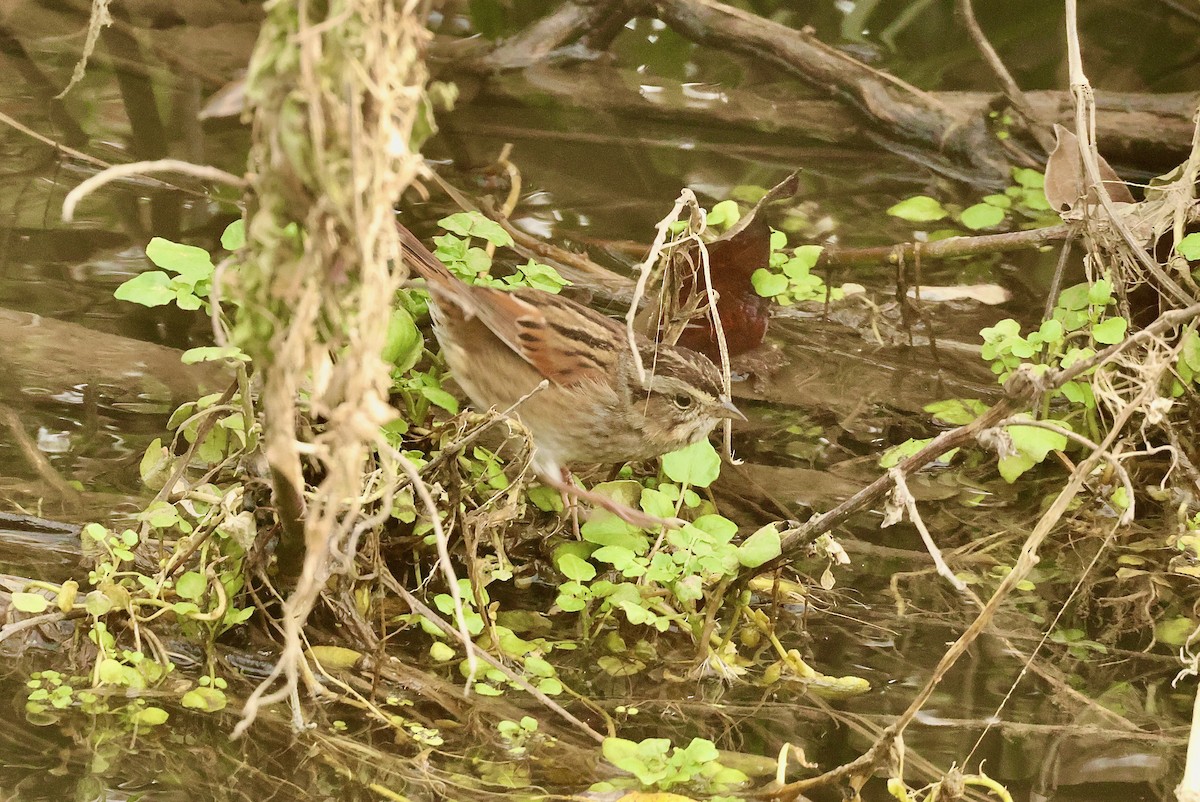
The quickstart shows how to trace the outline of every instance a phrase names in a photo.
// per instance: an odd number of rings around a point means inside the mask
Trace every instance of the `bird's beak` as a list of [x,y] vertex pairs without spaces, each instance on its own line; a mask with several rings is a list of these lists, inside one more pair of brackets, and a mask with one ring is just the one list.
[[731,400],[723,399],[717,410],[718,416],[733,420],[747,421],[746,416],[735,406]]

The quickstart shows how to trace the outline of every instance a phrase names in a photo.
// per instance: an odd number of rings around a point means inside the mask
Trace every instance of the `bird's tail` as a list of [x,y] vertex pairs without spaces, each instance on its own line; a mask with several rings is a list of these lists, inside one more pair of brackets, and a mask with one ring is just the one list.
[[444,286],[448,284],[452,285],[459,282],[443,263],[405,226],[397,221],[396,226],[400,239],[405,260],[412,270],[428,282]]

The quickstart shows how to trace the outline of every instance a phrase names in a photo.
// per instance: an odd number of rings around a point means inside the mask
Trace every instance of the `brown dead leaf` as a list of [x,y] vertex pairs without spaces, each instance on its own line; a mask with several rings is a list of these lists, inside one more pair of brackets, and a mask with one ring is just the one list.
[[[1057,143],[1047,162],[1044,187],[1045,197],[1052,208],[1061,214],[1072,212],[1081,207],[1080,201],[1086,199],[1087,206],[1098,205],[1099,199],[1093,188],[1087,188],[1078,138],[1074,133],[1055,123],[1054,129]],[[1134,199],[1127,186],[1102,156],[1098,156],[1098,166],[1103,185],[1110,199],[1119,203],[1134,203]]]
[[[767,328],[771,302],[756,293],[751,281],[752,273],[769,265],[771,229],[761,215],[767,205],[794,196],[798,187],[798,173],[793,173],[774,187],[729,230],[706,246],[713,288],[718,296],[717,309],[729,354],[733,356],[752,350],[762,343]],[[720,359],[715,328],[708,311],[707,281],[702,270],[698,246],[690,242],[677,248],[670,258],[658,304],[643,313],[642,329],[656,334],[661,340],[698,351],[719,364]]]

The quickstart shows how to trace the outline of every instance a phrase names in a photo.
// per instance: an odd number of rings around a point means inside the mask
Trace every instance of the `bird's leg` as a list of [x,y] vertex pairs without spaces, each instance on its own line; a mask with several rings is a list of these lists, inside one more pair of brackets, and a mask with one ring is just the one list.
[[[565,489],[561,488],[559,490],[564,507],[564,510],[569,514],[572,524],[575,537],[577,541],[582,540],[579,517],[579,506],[575,498],[571,497]],[[564,486],[569,485],[574,485],[574,481],[569,469],[564,466],[561,470],[561,478]]]
[[669,528],[682,528],[687,522],[677,518],[660,518],[630,507],[604,495],[578,486],[564,469],[558,479],[550,475],[542,477],[545,482],[573,501],[582,500],[604,509],[633,526],[646,529],[662,526]]

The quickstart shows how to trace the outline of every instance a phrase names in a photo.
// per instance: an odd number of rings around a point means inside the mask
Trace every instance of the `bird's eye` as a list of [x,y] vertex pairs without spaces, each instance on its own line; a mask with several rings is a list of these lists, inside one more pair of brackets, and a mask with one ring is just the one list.
[[681,393],[673,396],[672,400],[673,404],[680,410],[685,410],[691,407],[695,400],[688,394]]

